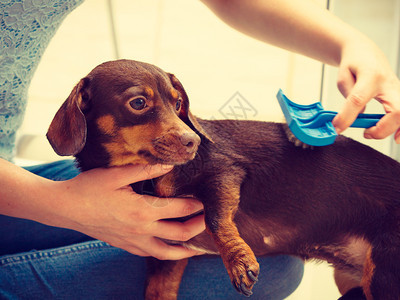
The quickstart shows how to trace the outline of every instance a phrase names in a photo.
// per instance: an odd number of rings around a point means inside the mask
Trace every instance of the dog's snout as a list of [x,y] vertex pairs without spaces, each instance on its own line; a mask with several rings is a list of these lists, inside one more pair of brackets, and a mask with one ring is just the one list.
[[194,133],[184,132],[180,137],[180,142],[181,142],[183,146],[185,146],[187,151],[189,152],[193,152],[196,151],[200,143],[200,138],[197,134],[193,132]]

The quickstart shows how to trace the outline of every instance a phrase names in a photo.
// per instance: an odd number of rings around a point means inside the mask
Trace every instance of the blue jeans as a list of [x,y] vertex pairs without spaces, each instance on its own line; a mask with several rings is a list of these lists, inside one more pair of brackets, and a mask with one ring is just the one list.
[[[145,268],[145,259],[91,238],[75,231],[47,226],[33,221],[4,216],[0,216],[0,299],[143,299],[146,269]],[[179,293],[179,299],[244,299],[234,289],[220,258],[213,256],[201,256],[190,259],[184,274]],[[277,256],[275,257],[258,257],[261,270],[258,283],[254,286],[252,299],[283,299],[292,293],[300,283],[303,273],[303,264],[300,259],[288,256]],[[76,176],[79,172],[70,159],[58,162],[25,168],[36,174],[54,180],[65,180]]]

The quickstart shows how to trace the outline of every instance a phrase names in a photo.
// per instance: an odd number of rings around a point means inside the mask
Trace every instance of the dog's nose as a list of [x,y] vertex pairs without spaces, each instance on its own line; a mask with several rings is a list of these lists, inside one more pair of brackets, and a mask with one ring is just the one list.
[[199,136],[195,133],[185,132],[187,133],[183,133],[180,137],[180,140],[182,144],[182,145],[186,147],[186,151],[190,153],[195,152],[201,141]]

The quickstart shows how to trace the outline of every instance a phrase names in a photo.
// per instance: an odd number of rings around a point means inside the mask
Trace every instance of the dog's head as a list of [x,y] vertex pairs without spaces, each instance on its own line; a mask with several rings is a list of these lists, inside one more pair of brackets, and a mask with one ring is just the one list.
[[75,86],[70,95],[57,112],[48,130],[47,137],[55,152],[60,155],[75,155],[83,169],[104,166],[115,166],[138,163],[147,164],[183,164],[194,158],[202,138],[210,140],[196,119],[189,111],[189,101],[183,86],[175,76],[149,64],[128,60],[119,60],[104,63],[98,66],[93,70]]

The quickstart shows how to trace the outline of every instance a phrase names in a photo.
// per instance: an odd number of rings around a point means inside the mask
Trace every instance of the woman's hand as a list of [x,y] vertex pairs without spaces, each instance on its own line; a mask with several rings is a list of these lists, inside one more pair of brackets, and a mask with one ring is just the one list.
[[383,139],[394,133],[395,142],[400,143],[400,82],[390,67],[388,62],[382,52],[373,44],[367,40],[356,40],[352,43],[348,43],[343,49],[342,58],[339,68],[338,81],[338,87],[340,91],[347,100],[343,108],[333,121],[333,123],[338,133],[342,132],[353,123],[359,113],[363,112],[368,102],[373,98],[380,102],[383,106],[386,114],[375,126],[365,130],[364,134],[365,138]]
[[347,100],[342,110],[332,122],[339,133],[343,131],[353,123],[359,113],[363,111],[368,101],[373,98],[381,102],[387,114],[372,128],[365,130],[365,138],[382,139],[395,132],[395,141],[400,144],[400,82],[390,67],[388,62],[384,55],[373,42],[361,33],[315,3],[315,1],[297,0],[244,1],[240,0],[201,0],[218,16],[229,25],[246,34],[273,45],[293,51],[318,60],[324,63],[339,67],[338,87]]
[[145,166],[137,165],[106,169],[95,169],[85,172],[70,180],[57,183],[57,191],[54,195],[62,195],[60,199],[53,199],[55,205],[50,209],[59,211],[56,220],[52,219],[49,223],[56,226],[65,227],[76,230],[140,256],[151,256],[161,259],[175,260],[200,254],[199,252],[187,249],[181,246],[169,246],[158,238],[180,241],[186,241],[205,230],[204,219],[202,215],[193,218],[183,223],[162,220],[162,219],[182,217],[199,211],[204,208],[199,201],[192,199],[173,198],[169,199],[136,194],[128,184],[160,176],[168,172],[172,168],[159,165],[155,166]]

